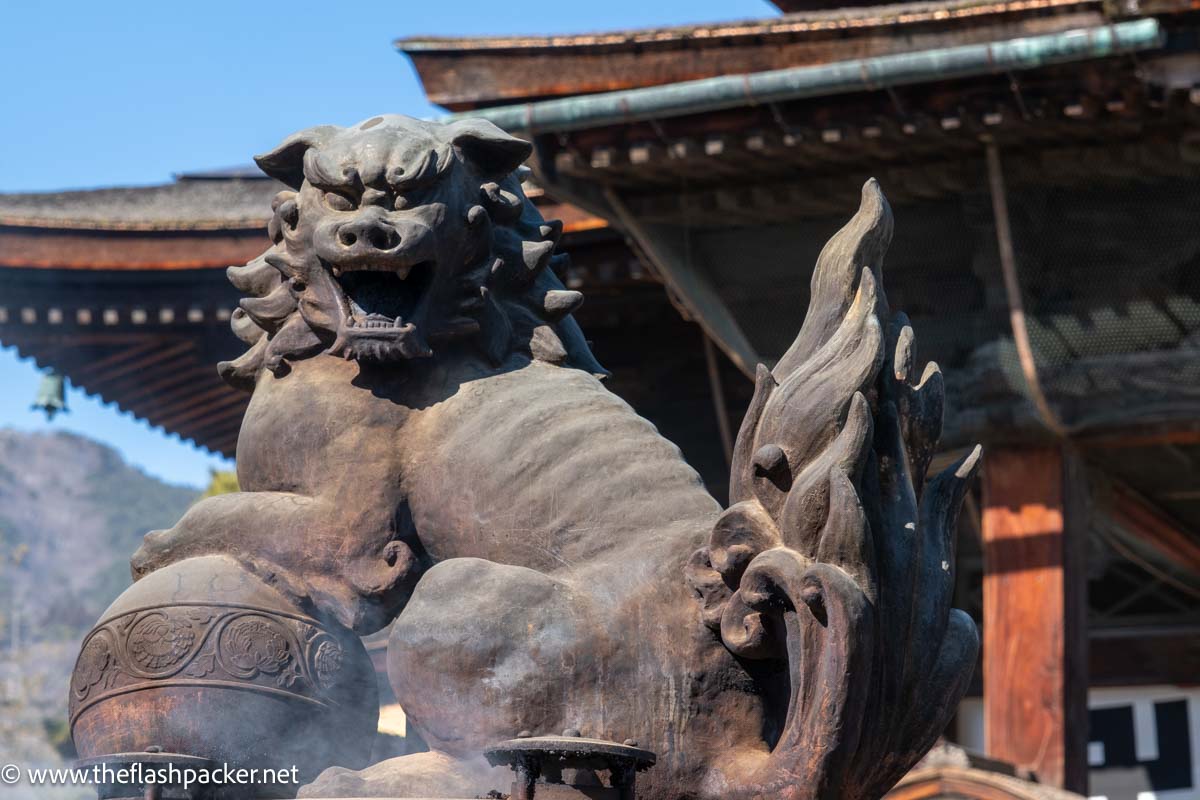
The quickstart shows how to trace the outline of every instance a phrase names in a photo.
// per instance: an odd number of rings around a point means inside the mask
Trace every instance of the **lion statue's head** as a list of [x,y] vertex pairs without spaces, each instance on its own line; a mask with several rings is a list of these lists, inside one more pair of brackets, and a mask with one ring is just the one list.
[[234,332],[252,347],[240,358],[218,366],[223,377],[236,386],[251,390],[262,369],[285,375],[293,361],[324,353],[378,365],[392,365],[432,355],[454,342],[471,342],[497,366],[516,353],[603,374],[570,314],[582,301],[582,294],[564,289],[559,277],[566,266],[566,255],[554,252],[563,227],[559,221],[545,221],[521,190],[520,172],[533,147],[481,119],[442,124],[386,114],[350,127],[320,126],[298,132],[256,160],[263,171],[292,188],[275,196],[269,230],[274,246],[248,264],[228,269],[231,282],[247,295],[231,318]]

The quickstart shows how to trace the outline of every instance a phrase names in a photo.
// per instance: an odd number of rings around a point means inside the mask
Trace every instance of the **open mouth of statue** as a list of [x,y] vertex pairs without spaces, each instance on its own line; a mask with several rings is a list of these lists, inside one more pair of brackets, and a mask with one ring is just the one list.
[[425,340],[423,327],[434,280],[435,264],[430,261],[397,268],[394,264],[384,265],[365,264],[331,269],[343,296],[344,322],[339,332],[336,350],[344,357],[368,362],[385,363],[431,356],[432,352]]
[[358,269],[343,271],[337,277],[347,302],[347,326],[355,328],[358,335],[375,333],[386,336],[389,332],[406,333],[411,331],[432,283],[434,268],[433,262],[422,262],[402,270],[390,269]]

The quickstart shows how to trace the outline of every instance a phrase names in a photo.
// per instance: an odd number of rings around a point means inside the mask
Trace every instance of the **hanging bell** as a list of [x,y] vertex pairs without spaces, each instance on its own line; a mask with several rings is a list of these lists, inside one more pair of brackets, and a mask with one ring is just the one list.
[[36,397],[31,409],[35,411],[43,411],[46,415],[48,421],[52,421],[56,414],[62,412],[68,412],[65,395],[65,380],[63,376],[53,371],[43,374]]

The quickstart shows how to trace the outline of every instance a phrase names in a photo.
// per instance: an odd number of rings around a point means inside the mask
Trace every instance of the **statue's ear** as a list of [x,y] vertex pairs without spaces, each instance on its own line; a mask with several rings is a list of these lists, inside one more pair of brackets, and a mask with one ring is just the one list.
[[531,155],[533,148],[529,142],[513,137],[489,121],[481,119],[469,119],[453,123],[451,143],[458,149],[486,175],[503,177],[511,173]]
[[254,157],[255,162],[267,175],[276,179],[296,190],[300,189],[304,179],[303,168],[303,159],[306,151],[327,141],[340,129],[336,126],[324,125],[302,130],[288,137],[272,151]]

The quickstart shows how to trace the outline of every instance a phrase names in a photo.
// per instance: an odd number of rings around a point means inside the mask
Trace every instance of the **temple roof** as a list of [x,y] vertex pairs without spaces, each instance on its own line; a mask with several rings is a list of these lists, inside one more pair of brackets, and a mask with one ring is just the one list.
[[[263,175],[252,165],[217,170],[179,173],[174,182],[157,185],[30,193],[0,193],[0,229],[48,229],[62,231],[111,231],[150,232],[163,231],[234,232],[253,231],[257,234],[264,234],[273,195],[289,187]],[[525,188],[527,196],[547,214],[563,220],[566,232],[577,232],[605,227],[607,223],[574,207],[549,199],[538,186],[529,183]],[[9,253],[0,256],[0,265],[23,266]]]
[[1083,800],[1081,795],[1036,782],[1017,775],[1013,766],[969,752],[959,747],[942,742],[935,746],[886,796],[886,800],[934,800],[938,798],[967,800]]
[[445,37],[411,37],[398,40],[395,45],[412,59],[431,101],[457,111],[533,100],[670,84],[724,75],[736,75],[1052,32],[1101,24],[1104,20],[1100,0],[926,0],[919,2],[807,11],[767,19],[574,35],[449,38]]
[[1059,8],[1097,6],[1096,0],[921,0],[917,1],[857,7],[826,8],[795,12],[776,17],[698,24],[570,34],[454,37],[436,36],[414,36],[398,38],[393,44],[404,53],[463,53],[467,52],[578,49],[634,52],[649,47],[676,49],[708,45],[726,46],[736,39],[752,39],[758,44],[766,43],[762,37],[791,37],[829,31],[851,31],[884,26],[912,26],[930,22],[958,21],[965,23],[974,18],[1003,13],[1043,12]]
[[[232,456],[242,415],[249,397],[221,382],[214,367],[218,361],[237,357],[245,347],[230,333],[229,320],[241,297],[224,276],[226,266],[245,263],[271,245],[265,230],[273,196],[285,187],[250,166],[181,174],[170,184],[61,192],[0,194],[0,347],[15,347],[18,353],[63,374],[84,391],[212,451]],[[632,256],[604,220],[545,196],[538,186],[528,184],[525,192],[547,217],[562,219],[565,240],[577,258],[573,281],[589,288],[590,306],[607,317],[630,313],[625,305],[654,307],[656,316],[669,306],[659,287],[648,275],[631,275]]]
[[208,230],[238,228],[263,228],[269,215],[271,198],[285,186],[262,175],[258,176],[213,179],[184,176],[174,182],[161,185],[53,192],[0,194],[0,225],[22,227],[144,231],[165,230]]

